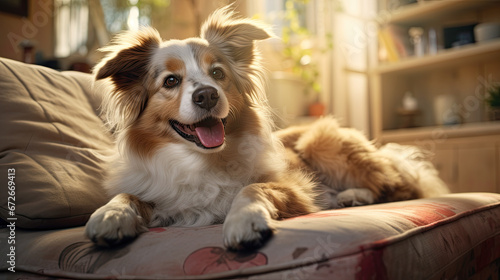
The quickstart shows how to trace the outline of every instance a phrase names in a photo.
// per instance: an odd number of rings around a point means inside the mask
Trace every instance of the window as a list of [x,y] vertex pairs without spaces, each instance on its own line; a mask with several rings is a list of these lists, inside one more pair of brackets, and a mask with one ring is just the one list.
[[83,55],[87,54],[88,26],[89,28],[89,17],[88,0],[54,0],[55,20],[55,57],[67,57],[75,53]]

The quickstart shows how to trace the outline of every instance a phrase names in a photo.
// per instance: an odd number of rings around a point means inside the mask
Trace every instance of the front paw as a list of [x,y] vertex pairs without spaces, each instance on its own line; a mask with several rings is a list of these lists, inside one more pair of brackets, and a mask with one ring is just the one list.
[[268,211],[262,207],[254,207],[257,209],[245,209],[245,208],[230,212],[227,217],[223,225],[224,245],[230,250],[238,251],[245,250],[253,250],[262,247],[271,237],[276,229],[272,225],[273,221]]
[[146,223],[142,217],[138,215],[134,209],[129,205],[117,203],[108,203],[97,210],[92,214],[86,225],[85,232],[86,236],[99,246],[108,247],[128,242],[136,238],[141,233],[147,231]]

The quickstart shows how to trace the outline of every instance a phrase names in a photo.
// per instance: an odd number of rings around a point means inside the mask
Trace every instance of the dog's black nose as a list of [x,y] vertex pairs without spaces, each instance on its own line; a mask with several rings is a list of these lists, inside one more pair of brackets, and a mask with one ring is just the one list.
[[198,106],[207,110],[209,110],[214,107],[217,103],[219,99],[219,95],[216,89],[212,87],[201,87],[203,88],[196,89],[192,96],[192,99],[194,103]]

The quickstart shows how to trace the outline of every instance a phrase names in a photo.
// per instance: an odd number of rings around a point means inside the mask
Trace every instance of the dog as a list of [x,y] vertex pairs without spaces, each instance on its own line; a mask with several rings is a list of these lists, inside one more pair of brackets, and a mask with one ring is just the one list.
[[424,195],[409,172],[398,170],[401,166],[353,130],[341,130],[333,118],[324,118],[308,127],[296,127],[273,133],[271,113],[267,104],[264,88],[265,75],[255,43],[273,36],[268,27],[261,23],[239,17],[229,5],[213,13],[201,28],[201,38],[163,41],[156,30],[147,28],[118,35],[111,44],[103,49],[107,54],[94,70],[96,80],[107,80],[112,88],[104,94],[102,107],[106,118],[116,137],[116,151],[107,170],[107,178],[104,185],[112,199],[92,214],[85,228],[85,235],[99,246],[113,246],[131,241],[150,227],[167,226],[200,226],[223,223],[223,243],[229,250],[249,250],[261,247],[276,231],[278,220],[315,212],[325,209],[420,197]]

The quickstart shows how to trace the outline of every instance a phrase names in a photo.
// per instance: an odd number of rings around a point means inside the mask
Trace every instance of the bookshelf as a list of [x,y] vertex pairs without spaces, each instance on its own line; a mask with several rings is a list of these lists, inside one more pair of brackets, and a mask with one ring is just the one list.
[[[444,49],[443,29],[447,27],[494,21],[499,22],[500,0],[446,0],[420,1],[390,10],[393,0],[379,0],[379,15],[376,21],[381,31],[389,27],[399,31],[391,34],[394,40],[405,47],[408,52],[399,52],[397,57],[371,65],[370,72],[370,120],[371,136],[380,144],[391,142],[421,146],[436,154],[435,162],[442,174],[443,179],[456,191],[500,191],[500,122],[488,120],[488,108],[485,102],[487,83],[500,82],[500,38],[483,42],[467,44],[459,47]],[[421,27],[426,37],[430,29],[436,30],[439,49],[432,55],[427,49],[423,55],[417,57],[411,54],[412,46],[405,43],[399,36],[404,36],[411,27]],[[397,113],[402,104],[403,95],[408,91],[413,93],[418,101],[420,114],[417,116],[416,127],[404,128],[402,116]],[[379,34],[376,41],[380,48],[387,47],[387,40]],[[483,174],[482,178],[474,189],[466,184],[474,181],[478,174]],[[443,125],[443,119],[450,115],[455,117],[453,124]],[[477,160],[479,170],[469,168],[471,160]],[[448,107],[438,106],[443,99],[447,99]],[[370,55],[378,56],[380,49]],[[393,48],[398,52],[402,49]]]
[[444,50],[436,55],[427,55],[423,57],[411,57],[396,63],[387,64],[383,64],[374,69],[378,74],[403,73],[407,73],[423,71],[430,69],[444,68],[456,66],[468,62],[474,62],[491,59],[493,57],[500,57],[500,39],[494,40],[462,46],[461,48]]
[[[496,0],[435,0],[431,1],[419,1],[415,3],[403,6],[394,11],[387,13],[383,13],[380,15],[385,15],[385,22],[389,23],[407,25],[416,25],[420,24],[424,21],[435,21],[447,16],[463,12],[469,9],[478,9],[489,5]],[[387,2],[381,3],[387,11],[388,5],[383,5],[383,4]]]
[[499,129],[500,123],[492,122],[480,122],[482,123],[465,124],[454,126],[435,126],[406,129],[389,130],[384,132],[380,141],[384,143],[397,142],[404,142],[409,144],[413,141],[417,139],[447,138],[458,138],[471,137],[479,135],[483,136],[490,135],[495,135],[499,134]]

